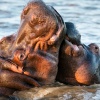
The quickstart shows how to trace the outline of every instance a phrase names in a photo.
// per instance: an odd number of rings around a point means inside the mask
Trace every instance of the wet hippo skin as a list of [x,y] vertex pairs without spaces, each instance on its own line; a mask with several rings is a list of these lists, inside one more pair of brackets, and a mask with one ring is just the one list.
[[96,83],[100,83],[100,55],[99,47],[94,43],[91,43],[91,44],[87,46],[83,44],[84,45],[78,45],[80,46],[73,44],[67,40],[67,37],[63,42],[61,46],[59,58],[58,71],[57,76],[57,80],[64,83],[68,84],[77,85],[88,85]]
[[66,36],[67,40],[74,44],[80,45],[81,43],[81,36],[77,29],[76,30],[76,26],[71,22],[65,22],[66,28],[67,28],[66,32]]
[[[55,80],[57,72],[58,59],[59,53],[59,49],[62,41],[64,37],[66,28],[65,29],[64,23],[62,18],[54,8],[46,5],[45,3],[40,0],[33,0],[28,3],[28,4],[24,9],[21,15],[21,21],[20,26],[17,33],[13,35],[3,38],[0,42],[0,66],[1,70],[0,75],[0,79],[1,83],[0,84],[1,90],[5,91],[5,94],[9,94],[4,90],[10,91],[9,93],[12,93],[13,90],[20,90],[27,89],[33,86],[38,86],[48,84],[52,84]],[[1,92],[2,95],[4,92]],[[17,79],[18,77],[18,81]]]

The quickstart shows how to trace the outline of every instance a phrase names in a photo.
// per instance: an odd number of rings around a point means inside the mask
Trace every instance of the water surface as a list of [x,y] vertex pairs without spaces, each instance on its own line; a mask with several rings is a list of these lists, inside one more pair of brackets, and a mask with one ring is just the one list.
[[[55,0],[57,1],[51,0],[44,0],[48,5],[52,5],[61,15],[65,21],[70,21],[74,23],[82,36],[82,42],[86,43],[84,44],[90,44],[88,43],[94,42],[100,45],[100,40],[99,42],[100,34],[100,0]],[[30,0],[0,0],[0,38],[2,37],[16,32],[20,23],[20,14],[23,8],[27,3]]]

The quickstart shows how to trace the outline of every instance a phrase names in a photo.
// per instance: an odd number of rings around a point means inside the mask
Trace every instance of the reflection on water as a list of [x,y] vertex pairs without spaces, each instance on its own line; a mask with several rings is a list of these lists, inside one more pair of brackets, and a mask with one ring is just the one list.
[[[51,5],[61,14],[65,21],[70,21],[74,23],[82,36],[82,42],[86,44],[88,44],[92,42],[94,42],[100,45],[100,40],[99,42],[100,34],[100,0],[54,0],[43,0],[49,5]],[[20,22],[20,14],[23,8],[27,3],[30,0],[0,0],[0,38],[1,38],[8,35],[16,32],[19,26]],[[56,87],[58,86],[51,88],[46,88],[46,86],[44,90],[42,87],[43,91],[45,90],[44,95],[41,94],[43,97],[46,96],[45,98],[49,98],[49,96],[51,96],[53,97],[49,100],[58,100],[57,97],[58,96],[59,98],[59,100],[71,100],[69,99],[76,100],[100,100],[100,86],[98,85],[93,85],[93,86],[85,88],[81,87],[72,87],[68,86],[64,87]],[[26,95],[31,94],[32,97],[32,93],[28,91],[29,92],[25,92]],[[36,89],[37,93],[36,91],[37,94],[42,89],[38,90]],[[59,89],[60,93],[56,92],[54,91],[58,91]],[[60,96],[56,95],[56,93],[60,94],[58,95]],[[63,91],[66,90],[66,92]],[[29,100],[28,98],[27,100]],[[34,100],[36,100],[35,98]],[[23,95],[23,92],[22,93]],[[20,93],[19,94],[20,96]],[[78,99],[75,99],[76,98]]]

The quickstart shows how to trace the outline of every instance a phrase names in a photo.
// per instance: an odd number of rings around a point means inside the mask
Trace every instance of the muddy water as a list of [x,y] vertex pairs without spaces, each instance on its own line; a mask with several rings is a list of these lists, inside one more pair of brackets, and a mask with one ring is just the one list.
[[[74,23],[82,36],[82,42],[86,44],[88,44],[92,42],[94,42],[98,44],[100,46],[100,6],[100,0],[43,0],[49,5],[51,5],[61,14],[65,21],[70,21]],[[30,89],[29,91],[17,92],[13,95],[16,95],[19,100],[38,100],[36,99],[45,100],[100,100],[100,85],[95,84],[91,86],[64,86],[66,85],[56,83],[56,84],[51,86],[47,86],[39,88]],[[6,36],[16,32],[19,26],[20,20],[20,14],[23,8],[29,0],[0,0],[0,38],[3,38],[1,37]]]
[[63,84],[59,83],[54,84],[56,85],[42,87],[38,88],[33,88],[29,90],[19,92],[15,92],[13,96],[13,98],[16,98],[18,100],[100,100],[100,85],[98,84],[99,85],[95,84],[90,86],[67,86]]

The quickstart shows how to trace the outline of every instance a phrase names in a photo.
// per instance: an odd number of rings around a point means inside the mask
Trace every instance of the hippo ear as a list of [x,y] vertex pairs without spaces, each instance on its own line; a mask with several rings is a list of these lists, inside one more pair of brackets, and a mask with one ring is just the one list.
[[21,20],[25,18],[25,17],[29,11],[30,10],[29,6],[28,6],[24,8],[21,15]]
[[94,54],[98,54],[100,57],[100,49],[98,45],[94,43],[92,43],[88,45],[90,49]]

